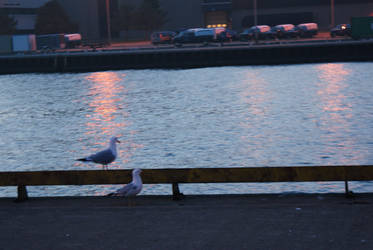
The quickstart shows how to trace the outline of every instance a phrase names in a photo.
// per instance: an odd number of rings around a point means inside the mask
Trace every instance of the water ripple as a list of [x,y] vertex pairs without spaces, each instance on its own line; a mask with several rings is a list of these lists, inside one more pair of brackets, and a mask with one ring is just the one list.
[[[0,76],[0,152],[2,156],[1,171],[75,169],[100,169],[98,165],[75,163],[75,159],[106,147],[109,136],[120,135],[122,143],[118,146],[119,158],[110,168],[157,168],[232,167],[314,165],[373,164],[373,90],[371,84],[373,63],[329,63],[301,65],[226,67],[180,70],[133,70],[70,74],[25,74]],[[343,192],[343,184],[330,183],[301,183],[297,184],[224,184],[182,185],[186,193],[239,193],[262,192]],[[117,187],[101,185],[89,187],[53,187],[33,188],[35,195],[46,192],[51,195],[100,195]],[[170,185],[145,185],[144,194],[170,193]],[[372,191],[370,182],[358,182],[352,185],[358,191]],[[13,189],[0,189],[0,196],[14,195]]]

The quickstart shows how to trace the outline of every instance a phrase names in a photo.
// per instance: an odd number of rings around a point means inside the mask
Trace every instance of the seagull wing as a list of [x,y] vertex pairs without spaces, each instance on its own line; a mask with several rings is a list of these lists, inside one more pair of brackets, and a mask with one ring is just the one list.
[[114,161],[116,157],[115,156],[110,149],[106,149],[106,150],[101,151],[86,158],[89,161],[93,161],[93,162],[105,165],[110,163]]
[[136,189],[136,184],[135,186],[132,182],[119,189],[114,193],[114,195],[119,196],[126,196],[130,195],[131,191],[134,189]]
[[141,185],[138,185],[132,182],[119,189],[115,192],[108,195],[119,196],[123,196],[127,197],[131,196],[135,196],[141,191],[142,187]]

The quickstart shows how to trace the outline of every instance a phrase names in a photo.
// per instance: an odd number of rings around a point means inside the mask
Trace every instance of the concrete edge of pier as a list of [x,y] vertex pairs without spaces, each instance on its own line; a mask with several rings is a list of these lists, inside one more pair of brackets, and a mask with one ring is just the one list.
[[31,197],[27,202],[15,203],[12,198],[0,198],[0,216],[2,225],[0,235],[3,249],[373,249],[373,241],[371,237],[373,230],[373,193],[358,193],[349,198],[342,194],[318,194],[287,193],[281,194],[217,195],[189,195],[178,201],[173,201],[171,196],[139,195],[130,206],[124,197]]

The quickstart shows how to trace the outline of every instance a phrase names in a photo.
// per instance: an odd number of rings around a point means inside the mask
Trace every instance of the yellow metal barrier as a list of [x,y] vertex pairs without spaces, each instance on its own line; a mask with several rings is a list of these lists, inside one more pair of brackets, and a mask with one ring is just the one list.
[[[261,167],[229,168],[210,168],[166,169],[144,169],[141,175],[143,180],[144,184],[173,184],[173,195],[176,199],[182,195],[179,190],[178,183],[234,183],[257,182],[301,182],[324,181],[344,181],[346,185],[346,194],[348,194],[348,181],[366,181],[373,180],[373,165],[350,165],[346,166],[327,166]],[[18,186],[18,200],[27,199],[27,195],[26,186],[51,185],[84,185],[107,184],[124,184],[131,181],[131,170],[79,170],[75,171],[36,171],[14,172],[0,172],[0,186]]]

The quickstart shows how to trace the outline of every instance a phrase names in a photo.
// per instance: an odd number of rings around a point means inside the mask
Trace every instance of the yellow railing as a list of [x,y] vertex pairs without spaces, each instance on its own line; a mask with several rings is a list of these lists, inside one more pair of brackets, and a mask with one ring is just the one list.
[[[347,165],[345,166],[325,166],[261,167],[223,168],[200,168],[166,169],[143,169],[141,176],[144,184],[172,184],[173,195],[174,199],[179,199],[182,195],[179,190],[178,183],[234,183],[257,182],[301,182],[324,181],[345,181],[346,194],[349,194],[348,187],[348,181],[368,181],[373,180],[373,165]],[[107,184],[124,184],[131,181],[131,170],[77,170],[75,171],[36,171],[14,172],[0,172],[0,186],[18,186],[18,200],[22,200],[27,199],[27,193],[26,186],[67,185],[84,185]]]

